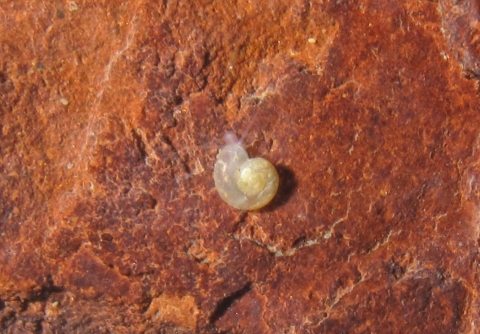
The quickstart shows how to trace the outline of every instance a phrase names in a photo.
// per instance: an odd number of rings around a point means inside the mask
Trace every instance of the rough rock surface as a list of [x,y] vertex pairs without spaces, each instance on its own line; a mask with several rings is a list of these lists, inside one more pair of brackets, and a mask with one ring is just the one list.
[[[480,121],[478,82],[480,78],[479,6],[476,2],[447,0],[284,1],[164,1],[0,0],[0,328],[3,333],[475,333],[480,323],[479,283]],[[240,212],[223,203],[213,187],[212,169],[225,131],[242,133],[256,113],[257,117],[245,140],[250,155],[264,156],[277,166],[282,181],[278,194],[270,205],[256,212]]]

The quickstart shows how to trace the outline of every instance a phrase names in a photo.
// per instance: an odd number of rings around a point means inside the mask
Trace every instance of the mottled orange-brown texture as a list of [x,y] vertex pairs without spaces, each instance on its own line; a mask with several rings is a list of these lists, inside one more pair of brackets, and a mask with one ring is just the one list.
[[[8,333],[477,333],[480,320],[479,278],[480,126],[478,83],[480,76],[479,5],[449,0],[281,1],[150,1],[15,0],[0,3],[0,330]],[[242,212],[228,206],[215,191],[212,176],[216,153],[227,130],[241,134],[258,111],[257,117],[245,140],[249,156],[263,156],[276,165],[282,182],[274,202],[256,212]]]

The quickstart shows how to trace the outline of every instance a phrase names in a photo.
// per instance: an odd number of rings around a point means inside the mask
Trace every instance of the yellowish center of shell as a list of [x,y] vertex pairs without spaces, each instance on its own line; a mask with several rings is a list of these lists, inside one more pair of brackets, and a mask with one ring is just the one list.
[[245,195],[250,196],[254,196],[258,194],[266,187],[267,181],[265,174],[257,169],[247,167],[242,170],[240,177],[238,181],[238,187]]

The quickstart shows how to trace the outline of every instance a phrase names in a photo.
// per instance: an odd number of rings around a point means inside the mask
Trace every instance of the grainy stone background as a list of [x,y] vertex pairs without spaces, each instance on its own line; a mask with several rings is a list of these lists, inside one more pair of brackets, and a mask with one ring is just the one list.
[[[160,1],[4,0],[0,2],[0,324],[2,333],[478,333],[480,311],[479,288],[480,123],[478,81],[480,77],[479,6],[475,1],[423,0],[308,1],[304,0],[254,1],[170,0]],[[241,134],[257,114],[245,141],[250,156],[264,156],[277,166],[282,181],[278,195],[270,205],[256,212],[240,212],[223,203],[214,188],[212,173],[216,153],[227,130]]]

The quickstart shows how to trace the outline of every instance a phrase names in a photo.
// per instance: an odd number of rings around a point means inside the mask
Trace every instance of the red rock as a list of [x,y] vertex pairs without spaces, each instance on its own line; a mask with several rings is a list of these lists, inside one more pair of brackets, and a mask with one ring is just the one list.
[[[335,2],[216,2],[206,1],[90,3],[22,0],[0,4],[0,117],[0,326],[5,333],[371,333],[475,333],[479,318],[478,275],[480,170],[478,90],[479,54],[476,41],[478,6],[472,3],[400,1]],[[245,140],[249,156],[263,156],[276,165],[282,181],[275,201],[257,212],[239,212],[223,202],[214,189],[212,170],[224,134],[231,130],[241,135],[255,114],[259,113]]]

